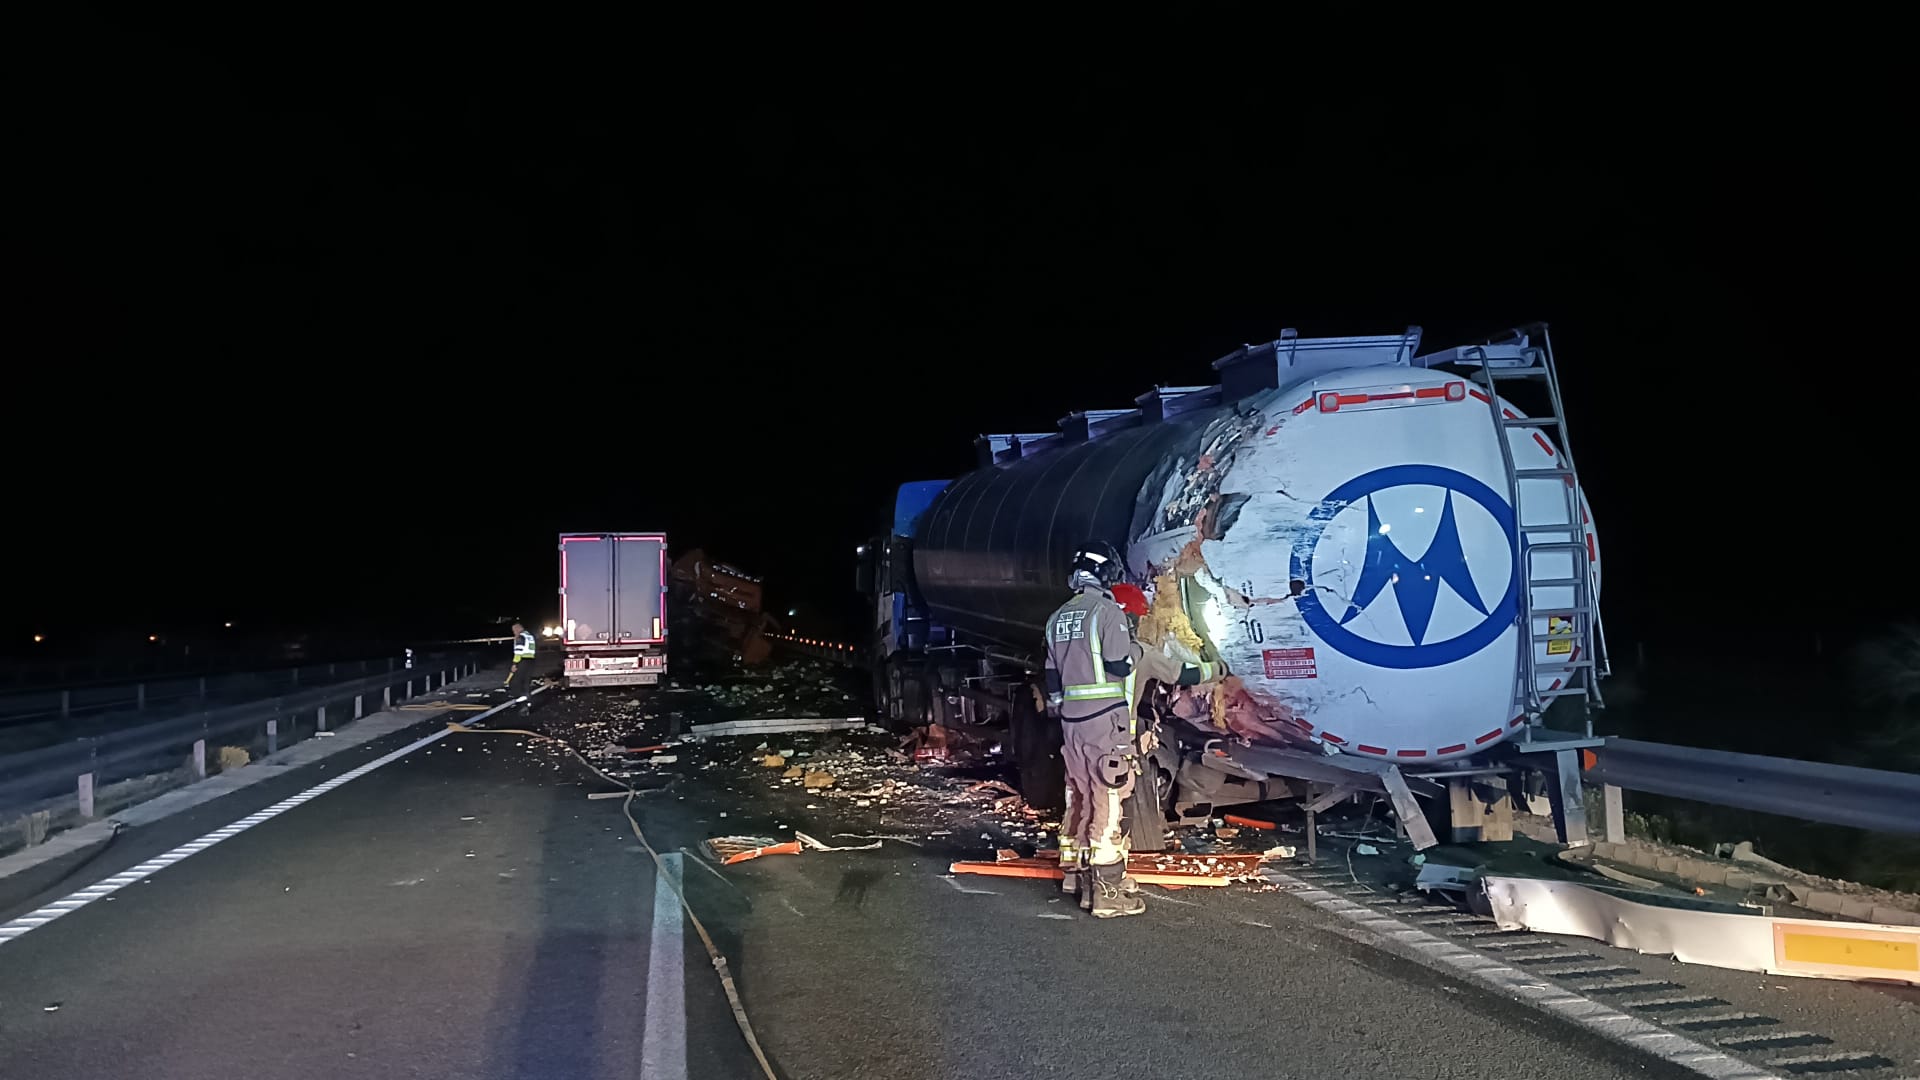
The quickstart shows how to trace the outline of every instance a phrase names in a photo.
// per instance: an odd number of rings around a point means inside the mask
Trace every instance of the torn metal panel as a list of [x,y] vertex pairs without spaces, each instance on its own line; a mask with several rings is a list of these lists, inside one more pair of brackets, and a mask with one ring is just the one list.
[[1429,862],[1423,862],[1415,882],[1416,889],[1420,891],[1445,891],[1465,894],[1478,881],[1481,871],[1479,867],[1456,866]]
[[1628,894],[1563,881],[1489,876],[1482,883],[1495,920],[1502,929],[1584,936],[1643,953],[1670,955],[1683,962],[1773,974],[1852,980],[1887,980],[1920,985],[1920,928],[1786,918],[1749,914],[1706,903],[1689,903],[1643,894]]

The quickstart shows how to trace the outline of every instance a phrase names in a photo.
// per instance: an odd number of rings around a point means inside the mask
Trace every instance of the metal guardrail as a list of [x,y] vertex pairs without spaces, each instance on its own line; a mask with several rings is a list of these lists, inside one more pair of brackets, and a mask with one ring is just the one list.
[[859,651],[855,646],[819,639],[787,634],[769,634],[766,638],[785,650],[844,665],[855,666],[860,662]]
[[[1614,738],[1596,753],[1597,762],[1585,773],[1588,780],[1614,788],[1637,791],[1811,821],[1890,833],[1920,834],[1920,775]],[[1609,838],[1616,837],[1617,794],[1608,794]]]
[[223,671],[159,674],[109,681],[25,688],[0,687],[0,727],[95,715],[118,711],[145,711],[173,706],[231,704],[276,696],[292,688],[321,685],[353,676],[398,670],[410,659],[425,666],[439,663],[445,654],[471,652],[471,644],[511,641],[506,638],[455,642],[436,642],[406,651],[415,655],[403,657],[400,650],[374,657]]
[[476,657],[454,657],[413,669],[402,668],[342,683],[120,728],[107,733],[0,756],[0,821],[77,801],[81,817],[92,818],[95,788],[119,780],[186,769],[194,779],[207,775],[207,747],[225,742],[257,747],[263,735],[268,754],[297,739],[297,721],[310,719],[309,734],[326,730],[477,672],[482,662]]

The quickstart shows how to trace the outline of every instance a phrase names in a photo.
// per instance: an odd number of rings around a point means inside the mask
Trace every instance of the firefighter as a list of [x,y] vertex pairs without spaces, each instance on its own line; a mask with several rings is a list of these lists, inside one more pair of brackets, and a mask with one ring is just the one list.
[[1050,709],[1062,721],[1067,790],[1059,842],[1064,892],[1079,892],[1083,906],[1098,918],[1141,914],[1146,904],[1126,872],[1127,847],[1123,809],[1137,776],[1136,736],[1133,706],[1135,644],[1127,617],[1110,592],[1123,570],[1118,552],[1108,543],[1092,540],[1076,551],[1070,568],[1068,587],[1076,593],[1046,623],[1045,676]]
[[505,686],[510,702],[518,700],[521,715],[530,714],[530,691],[536,649],[534,636],[518,621],[512,625],[513,639],[512,662]]

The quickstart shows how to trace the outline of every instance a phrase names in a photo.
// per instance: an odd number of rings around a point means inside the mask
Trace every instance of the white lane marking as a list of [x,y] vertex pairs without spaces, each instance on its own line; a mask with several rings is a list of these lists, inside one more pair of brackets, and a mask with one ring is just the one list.
[[[162,855],[76,891],[60,900],[0,925],[0,945],[16,939],[62,915],[70,913],[218,843],[301,805],[316,794],[330,790],[402,758],[445,737],[452,729],[444,728],[314,787],[178,847]],[[466,722],[470,727],[508,706],[500,705],[476,716]]]
[[954,875],[941,875],[942,879],[960,893],[974,895],[998,895],[993,891],[989,890],[969,888],[961,885]]
[[1071,920],[1073,917],[1069,915],[1058,913],[1040,913],[1035,916],[1039,918],[1057,920]]
[[[1716,1080],[1776,1080],[1779,1074],[1747,1064],[1719,1050],[1668,1031],[1558,986],[1549,986],[1537,981],[1541,970],[1526,971],[1501,963],[1479,963],[1486,959],[1424,931],[1395,932],[1393,938],[1420,951],[1433,963],[1443,964],[1479,984],[1552,1013],[1610,1039],[1627,1042],[1641,1050]],[[1355,923],[1374,915],[1369,909],[1285,873],[1270,868],[1263,873],[1267,880],[1304,902]]]
[[679,854],[669,852],[660,857],[665,871],[657,873],[648,971],[640,1074],[643,1080],[684,1080],[687,1076],[682,908],[674,886],[681,880],[682,862]]

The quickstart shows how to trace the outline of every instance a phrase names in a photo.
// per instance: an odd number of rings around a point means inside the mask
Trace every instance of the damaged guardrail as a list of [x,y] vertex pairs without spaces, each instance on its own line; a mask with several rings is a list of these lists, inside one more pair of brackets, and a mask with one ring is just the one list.
[[1586,771],[1587,780],[1607,786],[1607,836],[1619,840],[1620,788],[1805,820],[1890,833],[1920,834],[1920,774],[1897,772],[1613,738],[1596,752],[1596,763]]

